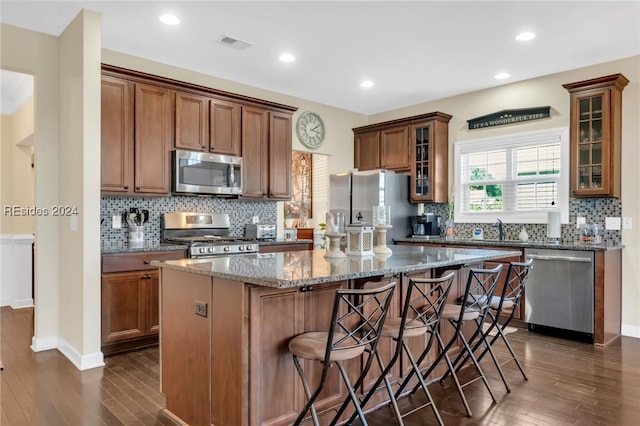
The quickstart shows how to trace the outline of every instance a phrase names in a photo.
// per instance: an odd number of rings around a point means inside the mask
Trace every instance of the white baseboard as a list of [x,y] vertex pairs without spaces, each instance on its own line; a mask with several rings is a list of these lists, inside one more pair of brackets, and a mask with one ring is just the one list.
[[36,338],[35,335],[32,339],[32,344],[31,348],[34,352],[38,352],[47,350],[56,349],[67,358],[81,371],[104,366],[104,357],[102,352],[98,352],[90,354],[82,355],[71,345],[63,339],[56,336],[51,336],[43,338]]
[[636,338],[640,338],[640,326],[627,325],[623,324],[621,326],[621,334],[624,336],[632,337]]
[[83,371],[85,370],[105,366],[102,352],[84,355],[80,354],[74,347],[69,344],[64,339],[60,338],[59,341],[58,350],[74,364],[79,370]]
[[58,336],[54,336],[42,337],[38,338],[34,336],[32,338],[32,343],[31,348],[34,352],[38,352],[47,350],[56,349],[58,345]]
[[32,297],[27,299],[14,300],[11,302],[11,306],[14,310],[15,309],[29,308],[34,306]]

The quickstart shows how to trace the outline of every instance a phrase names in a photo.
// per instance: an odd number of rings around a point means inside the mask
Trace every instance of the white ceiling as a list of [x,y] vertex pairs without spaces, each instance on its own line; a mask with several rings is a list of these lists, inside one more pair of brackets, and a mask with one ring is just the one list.
[[[640,54],[640,1],[493,1],[314,1],[55,1],[1,0],[1,22],[58,36],[83,6],[102,14],[102,47],[364,114],[372,114],[432,100]],[[226,34],[254,43],[252,47],[240,52],[216,42]],[[157,18],[166,11],[176,15],[183,21],[177,26],[165,26]],[[538,36],[530,42],[515,42],[514,37],[523,30],[534,31]],[[276,58],[287,50],[298,57],[294,63],[282,63]],[[375,87],[364,89],[358,85],[363,78],[374,80]],[[495,80],[493,76],[500,71],[511,73],[509,80]]]

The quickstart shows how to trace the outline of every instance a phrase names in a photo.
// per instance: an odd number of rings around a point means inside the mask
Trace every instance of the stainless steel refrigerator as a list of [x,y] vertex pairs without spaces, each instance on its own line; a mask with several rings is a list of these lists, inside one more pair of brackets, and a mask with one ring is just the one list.
[[338,209],[346,212],[346,225],[358,221],[357,216],[361,214],[365,223],[373,224],[372,207],[383,204],[390,206],[392,227],[387,233],[387,244],[393,244],[393,238],[403,238],[412,234],[410,218],[416,214],[417,206],[409,202],[409,175],[386,170],[381,169],[366,171],[354,171],[330,175],[329,202],[329,209],[334,210]]

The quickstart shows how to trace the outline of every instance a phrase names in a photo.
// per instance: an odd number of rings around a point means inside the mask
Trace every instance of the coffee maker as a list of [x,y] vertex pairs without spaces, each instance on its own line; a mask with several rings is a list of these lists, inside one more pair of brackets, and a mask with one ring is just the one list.
[[440,237],[440,216],[433,213],[423,213],[425,214],[414,216],[412,217],[412,221],[413,237],[424,238],[436,238]]

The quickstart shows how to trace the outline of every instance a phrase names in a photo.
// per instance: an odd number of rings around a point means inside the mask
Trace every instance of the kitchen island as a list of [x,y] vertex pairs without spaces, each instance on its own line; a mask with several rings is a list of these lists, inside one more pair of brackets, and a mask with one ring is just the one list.
[[[330,261],[324,258],[324,250],[222,256],[205,259],[184,259],[152,263],[160,268],[160,353],[161,389],[166,397],[166,414],[177,422],[193,425],[289,425],[304,405],[304,395],[300,381],[287,348],[288,341],[297,334],[312,330],[327,330],[335,291],[340,287],[359,288],[369,281],[383,282],[393,280],[398,283],[389,315],[399,315],[401,297],[410,276],[436,276],[447,270],[455,270],[487,260],[519,255],[520,251],[392,246],[393,254],[388,257],[348,257]],[[316,404],[319,412],[341,405],[347,393],[334,370]],[[461,295],[460,280],[452,288],[449,298],[452,303]],[[391,376],[395,380],[407,371],[402,359]],[[361,368],[362,358],[348,363],[347,370],[355,373]],[[388,341],[379,348],[385,359],[393,348]],[[368,409],[383,401],[385,393],[380,391]],[[376,378],[377,371],[373,367],[369,374],[372,381]],[[319,367],[308,362],[304,367],[311,369]],[[418,346],[424,342],[414,340],[413,345]]]

